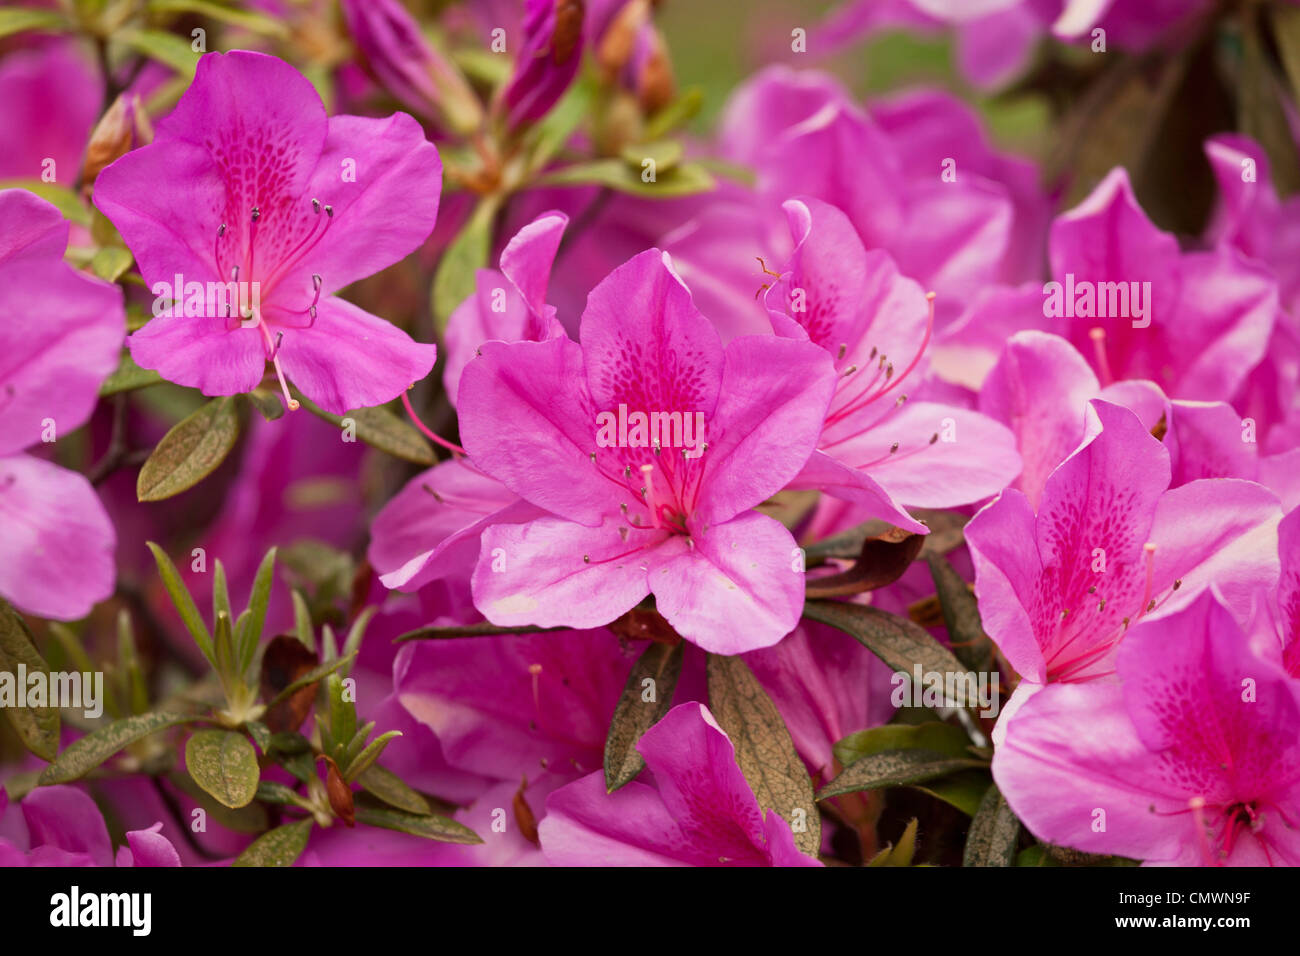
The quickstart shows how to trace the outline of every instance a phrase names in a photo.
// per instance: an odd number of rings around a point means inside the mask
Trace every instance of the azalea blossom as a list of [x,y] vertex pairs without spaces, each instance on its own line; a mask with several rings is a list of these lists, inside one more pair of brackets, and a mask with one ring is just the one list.
[[1300,683],[1283,670],[1277,643],[1257,640],[1208,589],[1189,607],[1133,627],[1118,656],[1118,682],[1067,683],[1047,687],[1024,704],[1007,728],[1005,742],[994,752],[994,779],[1016,813],[1039,839],[1085,851],[1136,858],[1150,865],[1300,866]]
[[[794,539],[778,522],[751,510],[790,482],[812,453],[833,385],[829,358],[811,343],[765,336],[735,338],[725,349],[663,253],[651,249],[616,270],[593,291],[582,319],[581,345],[563,337],[540,342],[486,343],[461,377],[461,434],[473,465],[548,514],[523,524],[495,524],[484,531],[473,583],[476,605],[493,623],[592,627],[610,622],[653,592],[658,610],[683,636],[709,650],[727,654],[773,644],[795,627],[802,601],[803,577],[793,569]],[[675,447],[601,447],[596,416],[622,404],[645,413],[704,414],[708,432],[696,455]]]
[[[153,144],[130,152],[99,174],[94,202],[119,229],[151,289],[170,293],[185,314],[157,316],[128,339],[133,359],[169,379],[215,396],[247,392],[261,383],[268,360],[273,366],[290,409],[296,407],[285,379],[292,379],[308,398],[334,413],[389,401],[432,370],[436,347],[413,342],[406,333],[331,293],[389,265],[415,249],[431,233],[437,214],[442,163],[414,119],[400,112],[385,120],[348,116],[327,117],[319,96],[302,74],[274,56],[238,51],[206,54],[199,62],[195,80],[170,115],[158,124]],[[191,305],[190,283],[243,283],[256,290],[261,305],[244,317],[228,306],[222,315]]]
[[116,533],[101,502],[86,477],[23,450],[59,440],[85,422],[94,408],[100,384],[116,368],[126,327],[121,292],[114,286],[74,270],[62,260],[70,227],[54,207],[23,190],[0,190],[0,518],[5,530],[0,537],[0,596],[30,613],[63,620],[79,619],[114,590]]
[[764,813],[735,761],[733,744],[707,709],[696,702],[677,706],[642,736],[637,748],[653,776],[654,786],[634,780],[613,793],[606,793],[602,772],[591,774],[553,793],[547,801],[547,812],[538,829],[543,852],[553,865],[656,866],[670,865],[741,866],[817,866],[819,861],[798,851],[789,822],[773,808]]

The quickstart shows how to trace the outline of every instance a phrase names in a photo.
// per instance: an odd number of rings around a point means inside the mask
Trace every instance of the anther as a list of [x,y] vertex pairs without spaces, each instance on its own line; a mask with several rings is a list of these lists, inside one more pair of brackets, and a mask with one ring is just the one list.
[[891,445],[890,452],[891,455],[897,452],[900,446],[900,442],[895,442]]

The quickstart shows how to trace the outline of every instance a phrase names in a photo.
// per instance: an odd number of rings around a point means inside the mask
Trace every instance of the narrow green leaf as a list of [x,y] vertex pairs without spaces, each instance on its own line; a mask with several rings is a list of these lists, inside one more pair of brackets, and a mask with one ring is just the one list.
[[263,780],[258,785],[256,795],[258,801],[280,805],[289,805],[300,806],[303,802],[303,797],[291,788],[281,783],[267,780]]
[[317,651],[314,628],[312,622],[310,610],[301,592],[295,589],[291,593],[294,611],[295,625],[295,633],[300,643],[313,652]]
[[187,741],[185,749],[186,766],[191,776],[201,788],[224,806],[237,809],[251,802],[256,792],[260,774],[256,753],[247,737],[239,732],[212,729],[196,731]]
[[21,32],[33,30],[48,31],[63,31],[68,29],[69,25],[63,14],[56,10],[12,8],[0,10],[0,39]]
[[[20,664],[28,674],[40,672],[48,675],[47,665],[38,651],[22,616],[5,601],[0,600],[0,674],[15,682],[16,691]],[[60,715],[57,707],[7,706],[0,708],[24,745],[30,752],[47,761],[54,760],[58,751],[60,730]]]
[[470,625],[431,626],[421,628],[405,633],[394,639],[392,643],[402,643],[414,640],[429,640],[512,634],[527,634],[566,629],[558,627],[546,628],[533,625],[513,626],[498,626],[485,621]]
[[[969,673],[958,659],[923,628],[911,621],[873,607],[832,601],[807,601],[804,608],[804,616],[841,630],[855,638],[895,670],[911,676],[917,666],[925,673],[961,675]],[[946,702],[954,706],[966,706],[978,703],[972,682],[956,681],[953,688],[959,699]],[[971,691],[969,701],[966,691]]]
[[448,817],[436,814],[419,815],[405,812],[367,800],[363,797],[356,801],[355,810],[356,821],[371,826],[403,832],[441,842],[461,844],[478,844],[484,841],[469,828]]
[[650,171],[649,167],[632,168],[621,159],[613,158],[580,162],[543,175],[535,183],[540,186],[600,186],[643,198],[669,199],[699,194],[716,189],[716,179],[699,164],[691,162],[681,164],[667,171],[654,170],[654,181],[644,181]]
[[963,867],[1009,867],[1015,864],[1020,823],[995,784],[990,785],[970,826],[963,854]]
[[150,386],[164,381],[159,373],[153,370],[143,369],[135,363],[128,351],[123,350],[118,367],[100,386],[99,395],[103,397]]
[[640,176],[646,160],[653,161],[656,175],[660,176],[675,168],[680,162],[684,154],[684,149],[681,141],[671,140],[658,141],[660,142],[649,141],[628,145],[621,150],[620,157]]
[[351,656],[339,658],[333,661],[325,662],[294,680],[281,691],[276,696],[272,701],[268,702],[268,708],[287,698],[300,689],[316,682],[332,673],[352,660]]
[[700,87],[696,86],[685,90],[673,100],[649,117],[644,128],[644,134],[649,141],[659,139],[691,120],[699,111],[704,101],[704,93]]
[[420,816],[428,815],[433,812],[424,797],[410,787],[393,772],[376,763],[369,767],[357,777],[357,781],[363,789],[392,807]]
[[39,784],[46,785],[65,783],[79,778],[131,744],[161,730],[200,719],[198,712],[160,711],[124,718],[83,737],[69,745],[41,775]]
[[149,10],[160,13],[194,13],[262,35],[283,40],[288,34],[287,25],[256,12],[241,10],[205,0],[149,0]]
[[291,867],[307,846],[314,820],[309,818],[280,826],[264,834],[247,847],[231,865],[238,867]]
[[328,696],[329,728],[331,738],[336,741],[348,742],[356,733],[356,712],[354,703],[343,699],[344,686],[340,675],[336,672],[327,678],[326,685]]
[[888,846],[882,850],[865,865],[868,867],[910,867],[914,857],[918,824],[918,819],[914,817],[910,821],[904,832],[896,845]]
[[302,406],[313,414],[342,428],[346,419],[355,425],[355,436],[368,445],[400,459],[424,466],[431,466],[436,461],[432,448],[418,430],[381,405],[353,410],[341,416],[324,411],[295,390],[293,393]]
[[737,762],[764,812],[772,808],[791,825],[796,844],[803,853],[816,857],[821,847],[821,822],[808,773],[794,746],[788,730],[774,704],[741,658],[709,654],[707,669],[709,706],[713,714],[734,745]]
[[249,616],[247,626],[243,634],[239,650],[241,667],[246,670],[251,664],[261,637],[266,617],[274,575],[274,567],[277,549],[273,546],[263,558],[255,575],[247,610]]
[[215,567],[213,585],[213,606],[214,616],[224,612],[228,620],[233,620],[234,616],[231,611],[231,607],[227,580],[224,568],[219,557],[215,562]]
[[987,766],[986,762],[973,758],[954,758],[938,752],[922,750],[902,750],[877,753],[859,759],[817,793],[818,800],[852,792],[908,785],[934,779],[961,770]]
[[[635,778],[644,766],[644,761],[636,747],[643,733],[664,715],[670,707],[680,673],[683,654],[681,643],[671,644],[652,642],[633,665],[609,726],[604,754],[604,770],[607,792],[613,792]],[[648,701],[644,699],[648,691],[653,698]]]
[[283,417],[285,409],[280,393],[260,388],[256,388],[242,396],[268,421],[276,421]]
[[169,67],[178,73],[192,78],[195,73],[199,54],[192,49],[190,42],[170,33],[158,30],[132,30],[119,31],[114,37],[147,57]]
[[211,637],[192,598],[180,577],[179,573],[167,554],[155,542],[146,542],[154,557],[162,581],[189,632],[194,638],[205,658],[215,667],[216,663]]
[[363,609],[354,621],[345,640],[342,652],[345,656],[354,655],[358,652],[368,626],[377,610],[377,606],[371,605]]
[[834,744],[833,753],[842,766],[848,766],[865,756],[891,750],[927,750],[953,757],[968,757],[970,740],[962,728],[940,721],[931,720],[918,724],[890,724],[859,731],[849,735]]
[[348,782],[354,781],[377,760],[392,739],[402,736],[400,731],[388,731],[369,743],[349,764],[343,771],[344,780]]
[[228,395],[208,402],[168,431],[141,468],[137,482],[137,497],[140,502],[163,500],[191,488],[218,467],[234,447],[239,435],[239,420],[235,400]]
[[927,559],[953,652],[962,663],[973,671],[988,671],[993,665],[993,645],[983,630],[981,618],[974,594],[949,562],[942,555],[930,554]]
[[269,752],[272,741],[272,734],[268,727],[260,721],[246,721],[243,726],[245,730],[261,752],[265,754]]

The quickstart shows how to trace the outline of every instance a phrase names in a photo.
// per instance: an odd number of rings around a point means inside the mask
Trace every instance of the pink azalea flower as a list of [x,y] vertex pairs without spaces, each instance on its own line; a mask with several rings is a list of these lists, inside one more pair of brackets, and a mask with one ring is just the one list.
[[901,276],[890,257],[880,250],[866,251],[844,213],[816,199],[799,199],[784,204],[797,247],[766,296],[776,334],[810,341],[830,354],[837,373],[836,386],[816,452],[792,485],[799,488],[819,488],[863,507],[865,516],[885,519],[920,533],[926,529],[900,506],[949,507],[968,504],[998,493],[1021,469],[1010,431],[976,412],[939,403],[911,400],[924,378],[934,315],[919,284]]
[[327,115],[312,85],[291,66],[272,56],[238,51],[201,57],[194,82],[158,129],[153,144],[128,153],[99,174],[94,202],[120,230],[154,293],[173,289],[177,276],[185,283],[256,283],[261,303],[250,315],[208,313],[206,300],[191,314],[157,316],[128,339],[133,358],[142,366],[211,395],[236,394],[257,387],[270,360],[288,399],[286,375],[313,401],[334,413],[390,401],[432,369],[435,346],[415,343],[403,331],[330,293],[392,264],[419,246],[432,230],[437,213],[442,163],[414,119],[402,113],[383,119]]
[[92,799],[80,789],[63,785],[36,788],[21,801],[22,819],[11,822],[5,817],[9,798],[4,788],[0,786],[0,866],[56,866],[63,867],[108,866],[179,867],[181,863],[177,850],[161,832],[164,824],[160,821],[145,829],[127,831],[125,844],[119,848],[115,858],[104,818]]
[[[1284,452],[1300,446],[1300,196],[1281,201],[1271,183],[1267,156],[1255,142],[1244,136],[1227,134],[1206,140],[1205,149],[1219,185],[1220,200],[1205,238],[1219,246],[1230,246],[1268,267],[1277,281],[1282,308],[1261,362],[1245,381],[1233,402],[1255,420],[1261,429],[1260,440],[1270,452]],[[1300,453],[1296,453],[1290,471],[1300,470]]]
[[1300,677],[1300,507],[1289,513],[1278,526],[1280,572],[1277,600],[1277,629],[1282,640],[1287,670],[1293,677]]
[[[761,335],[733,339],[725,348],[662,252],[650,249],[617,269],[592,292],[582,319],[581,345],[563,337],[541,342],[487,343],[462,376],[459,396],[462,438],[475,466],[549,514],[524,524],[497,524],[485,529],[473,582],[475,604],[493,623],[595,627],[612,621],[653,592],[660,612],[685,637],[715,653],[735,653],[776,643],[798,622],[803,600],[803,576],[793,571],[794,540],[783,525],[751,510],[790,482],[813,452],[834,382],[826,352],[807,342]],[[658,449],[632,446],[635,432],[615,440],[599,417],[614,415],[621,405],[631,412],[673,414],[704,423],[692,448],[685,439]]]
[[120,289],[73,270],[62,260],[70,227],[53,206],[22,190],[1,190],[0,195],[0,359],[0,526],[0,595],[30,614],[66,620],[77,619],[113,592],[115,533],[104,508],[87,478],[43,458],[22,454],[24,449],[66,436],[88,419],[96,403],[100,384],[116,367],[126,327]]
[[728,865],[735,866],[818,866],[820,861],[797,850],[790,825],[775,809],[764,813],[736,762],[732,743],[703,705],[691,702],[675,707],[643,735],[637,747],[653,776],[653,785],[635,780],[611,794],[606,791],[602,772],[593,773],[553,793],[547,801],[547,812],[539,827],[542,850],[550,864],[568,866]]
[[1037,508],[1047,478],[1083,441],[1089,399],[1097,398],[1130,408],[1150,431],[1163,421],[1163,442],[1171,458],[1171,488],[1202,478],[1239,478],[1262,483],[1280,497],[1285,509],[1300,499],[1300,473],[1292,462],[1295,453],[1263,456],[1242,418],[1228,403],[1169,400],[1152,381],[1123,381],[1103,388],[1088,363],[1067,340],[1043,332],[1027,331],[1014,334],[1006,343],[998,362],[987,376],[979,393],[979,410],[1011,428],[1025,467],[1012,486],[1024,492],[1032,508]]
[[[756,169],[758,194],[773,207],[795,195],[808,195],[834,205],[847,215],[867,249],[884,249],[892,255],[901,271],[938,293],[937,311],[940,327],[955,319],[965,304],[991,280],[1016,282],[1039,275],[1040,266],[1030,251],[1039,242],[1047,214],[1032,165],[998,156],[989,149],[970,110],[951,98],[937,93],[912,94],[862,110],[831,77],[816,72],[797,72],[782,66],[764,70],[733,94],[724,114],[718,142],[728,158]],[[955,125],[965,134],[937,139],[935,132]]]
[[[455,574],[475,564],[481,531],[492,524],[529,521],[545,514],[459,455],[418,475],[378,513],[372,525],[369,558],[386,587],[412,591],[433,580]],[[480,269],[476,276],[476,291],[452,312],[444,338],[445,353],[444,384],[450,402],[456,406],[460,377],[483,343],[490,341],[539,341],[566,334],[546,296],[551,267],[568,219],[562,212],[543,213],[517,232],[500,255],[500,270]]]
[[1281,512],[1275,496],[1256,483],[1230,479],[1201,479],[1170,490],[1169,452],[1131,411],[1103,401],[1090,401],[1083,443],[1047,478],[1035,509],[1025,493],[1011,488],[977,514],[965,528],[975,570],[975,588],[986,631],[1022,678],[999,721],[1000,730],[1026,698],[1048,682],[1086,682],[1114,673],[1116,652],[1127,630],[1145,617],[1172,613],[1213,582],[1241,618],[1249,616],[1258,582],[1277,579],[1276,528]]
[[91,131],[99,115],[104,95],[103,83],[89,55],[83,55],[75,42],[58,39],[0,57],[0,142],[7,144],[0,158],[0,179],[19,178],[37,180],[52,174],[53,182],[70,189],[77,182]]
[[1136,858],[1150,865],[1300,865],[1300,683],[1283,670],[1276,642],[1257,639],[1207,590],[1192,604],[1176,613],[1138,624],[1125,640],[1118,659],[1118,681],[1052,685],[1029,700],[1012,720],[993,760],[993,776],[1015,813],[1039,839],[1085,851]]

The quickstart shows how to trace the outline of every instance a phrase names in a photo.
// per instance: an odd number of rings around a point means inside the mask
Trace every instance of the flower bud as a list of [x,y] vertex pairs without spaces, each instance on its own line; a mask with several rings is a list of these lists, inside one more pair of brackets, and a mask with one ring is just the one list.
[[94,129],[90,139],[83,168],[82,181],[89,188],[100,171],[131,150],[152,143],[154,129],[137,93],[123,93],[116,98]]

